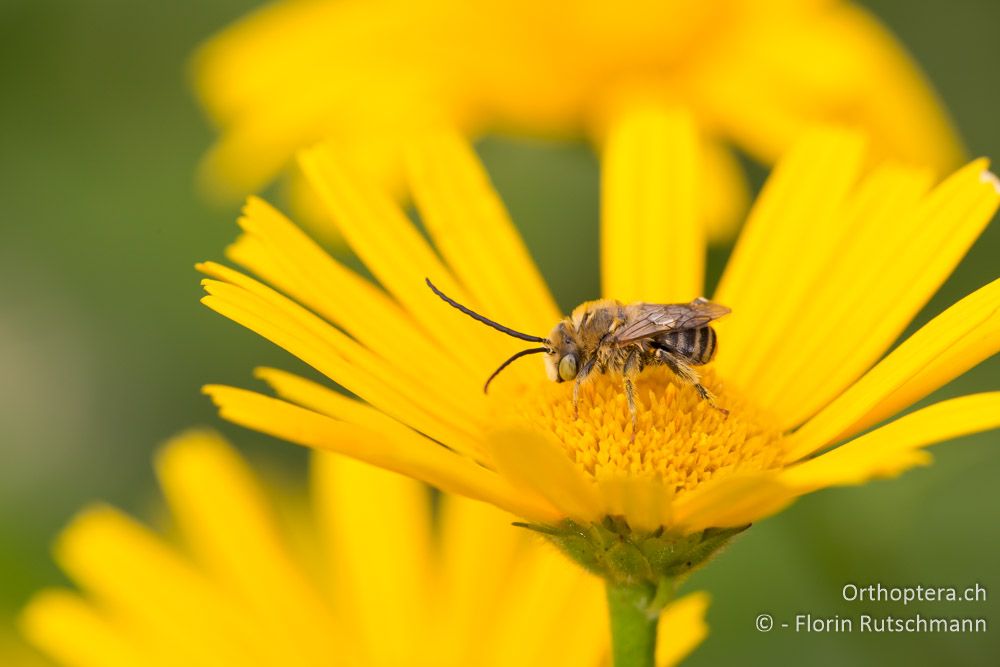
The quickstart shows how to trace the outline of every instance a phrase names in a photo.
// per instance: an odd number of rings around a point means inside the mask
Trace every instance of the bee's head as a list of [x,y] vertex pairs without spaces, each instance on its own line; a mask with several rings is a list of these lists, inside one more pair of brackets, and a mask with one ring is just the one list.
[[546,369],[549,379],[556,382],[571,381],[576,378],[580,362],[577,342],[570,329],[565,322],[560,322],[552,331],[546,341],[547,345],[545,360]]

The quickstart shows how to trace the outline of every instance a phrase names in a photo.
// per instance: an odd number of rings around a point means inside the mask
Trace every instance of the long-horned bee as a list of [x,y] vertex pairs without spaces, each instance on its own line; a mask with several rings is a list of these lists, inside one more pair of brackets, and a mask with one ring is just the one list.
[[513,330],[468,309],[443,293],[427,278],[429,288],[445,302],[474,319],[515,338],[543,345],[520,351],[505,361],[490,375],[484,386],[484,393],[494,378],[513,361],[526,355],[544,353],[548,377],[557,382],[574,381],[573,397],[574,411],[578,409],[579,387],[592,372],[621,374],[631,416],[634,438],[637,422],[634,379],[646,366],[665,365],[678,377],[693,386],[702,398],[725,415],[729,412],[716,405],[713,395],[702,385],[695,367],[711,362],[717,349],[717,335],[709,323],[729,313],[730,309],[700,297],[686,304],[623,303],[608,299],[587,302],[577,307],[570,316],[557,323],[547,337],[532,336]]

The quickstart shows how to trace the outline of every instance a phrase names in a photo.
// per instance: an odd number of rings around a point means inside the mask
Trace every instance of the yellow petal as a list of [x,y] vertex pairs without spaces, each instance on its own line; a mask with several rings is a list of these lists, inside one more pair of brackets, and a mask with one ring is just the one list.
[[259,614],[289,652],[304,664],[320,665],[328,662],[328,646],[343,644],[329,609],[317,595],[300,566],[288,551],[271,506],[249,467],[224,440],[211,432],[191,431],[171,440],[160,453],[157,460],[157,472],[166,498],[173,514],[196,554],[217,579]]
[[[344,241],[330,220],[324,205],[303,174],[298,164],[293,159],[286,172],[282,175],[276,198],[285,204],[301,228],[309,231],[310,235],[321,245],[339,253],[344,249]],[[395,178],[387,174],[386,187],[398,187],[402,190],[402,184],[395,185]]]
[[486,308],[492,318],[512,328],[543,337],[560,318],[560,313],[543,279],[483,168],[468,143],[456,133],[443,131],[429,133],[411,144],[407,162],[410,185],[424,224],[438,249],[475,300]]
[[[399,136],[423,123],[432,102],[426,99],[429,69],[409,66],[411,61],[398,59],[394,54],[412,50],[402,42],[411,41],[413,14],[398,4],[393,12],[377,11],[351,3],[323,2],[291,2],[264,7],[209,41],[196,55],[193,69],[196,91],[224,133],[201,165],[200,178],[212,194],[228,200],[262,188],[288,163],[295,150],[331,138],[357,167],[390,184],[399,174]],[[326,81],[317,86],[313,68],[320,68]],[[396,48],[385,50],[383,44],[392,43]]]
[[696,197],[708,242],[715,244],[724,244],[735,238],[750,203],[750,189],[743,168],[732,151],[716,139],[705,137],[702,142],[702,156],[703,177]]
[[461,287],[428,243],[390,197],[354,172],[326,146],[300,153],[300,165],[329,211],[348,244],[378,280],[443,348],[452,349],[458,340],[463,342],[463,354],[477,361],[481,368],[492,369],[498,356],[512,349],[512,341],[449,307],[428,289],[424,279],[429,278],[445,293],[474,310],[483,311],[482,306]]
[[662,526],[672,524],[672,512],[673,494],[660,479],[653,479],[633,477],[600,480],[598,484],[602,496],[607,506],[607,513],[611,515],[623,515],[632,529],[642,531],[652,531]]
[[[411,439],[416,434],[413,429],[381,411],[357,400],[349,398],[325,386],[290,373],[276,369],[257,368],[254,375],[269,384],[279,396],[299,405],[341,421],[359,425],[365,428],[380,432],[386,436],[404,441]],[[489,466],[489,455],[480,441],[461,442],[452,440],[448,442],[449,449]]]
[[[894,156],[912,163],[931,166],[940,175],[955,167],[962,159],[963,149],[939,99],[917,66],[889,31],[867,9],[848,3],[837,3],[809,32],[786,31],[784,37],[770,42],[775,61],[782,71],[775,77],[785,77],[786,83],[800,88],[802,96],[815,100],[813,106],[837,106],[842,119],[864,129],[873,140],[873,148],[878,156]],[[795,53],[798,57],[788,58],[787,53]]]
[[[414,430],[381,411],[355,399],[350,398],[318,383],[278,369],[260,368],[255,370],[255,376],[269,384],[279,396],[296,404],[340,421],[358,425],[366,429],[383,434],[387,438],[404,442],[422,438]],[[450,445],[450,449],[487,465],[489,461],[488,454],[477,441],[473,450],[464,450],[455,443]]]
[[[523,554],[511,574],[504,598],[501,602],[488,642],[478,648],[476,663],[489,667],[506,667],[510,665],[554,665],[570,667],[582,663],[573,661],[577,648],[593,650],[586,656],[593,660],[595,645],[607,644],[607,621],[600,580],[570,562],[554,549],[540,547]],[[566,649],[581,638],[583,646]],[[581,637],[580,631],[591,633],[589,637]]]
[[[439,346],[418,327],[412,316],[401,308],[382,290],[335,260],[289,220],[260,198],[250,197],[245,206],[239,224],[245,232],[227,252],[229,256],[292,298],[347,332],[361,343],[404,370],[412,367],[414,376],[430,375],[435,378],[447,373],[452,382],[470,379],[471,366],[462,366],[463,357]],[[206,263],[200,267],[211,276],[226,280],[224,275],[213,275],[213,263]],[[405,344],[400,344],[401,331],[407,331]],[[475,387],[479,381],[478,376],[469,382]]]
[[855,189],[854,183],[860,168],[860,144],[856,135],[826,131],[806,137],[775,170],[753,212],[720,285],[715,299],[734,309],[732,315],[719,323],[720,351],[716,363],[725,375],[781,417],[783,427],[790,428],[812,414],[852,382],[881,355],[954,268],[988,222],[1000,199],[985,171],[985,161],[972,162],[921,199],[925,176],[916,170],[887,166],[872,173]]
[[820,279],[813,284],[794,316],[786,322],[782,337],[760,361],[760,365],[752,374],[756,400],[780,417],[785,428],[799,423],[867,369],[898,334],[909,318],[906,314],[887,323],[884,313],[897,304],[899,293],[912,276],[906,275],[894,280],[886,276],[888,263],[896,261],[906,253],[905,247],[913,237],[914,218],[931,179],[927,171],[885,164],[871,173],[845,202],[835,224],[844,229],[838,245],[829,247]]
[[[505,666],[513,664],[563,665],[572,666],[593,664],[593,659],[608,648],[608,628],[601,581],[579,569],[532,532],[509,525],[514,518],[490,506],[454,496],[442,497],[440,534],[442,551],[439,563],[441,609],[445,612],[434,653],[436,664],[455,666],[473,664]],[[509,642],[512,636],[520,637],[518,642]],[[560,642],[551,641],[558,634]]]
[[494,630],[502,600],[510,588],[510,576],[521,561],[524,550],[532,548],[529,543],[538,540],[524,529],[509,525],[516,519],[488,504],[453,495],[442,495],[439,532],[441,547],[437,570],[439,608],[443,614],[434,634],[437,641],[433,654],[441,665],[467,665],[474,656],[480,656],[485,637]]
[[540,495],[515,489],[493,472],[423,437],[402,441],[356,425],[336,421],[320,414],[257,393],[230,387],[213,385],[203,388],[218,407],[222,417],[239,425],[266,433],[301,445],[338,452],[375,465],[416,478],[445,490],[488,502],[520,516],[543,522],[552,520],[560,516]]
[[277,149],[266,149],[258,138],[268,130],[270,123],[257,121],[234,126],[212,146],[202,159],[197,168],[197,180],[200,192],[214,203],[221,204],[237,201],[248,192],[258,191],[263,188],[276,176],[279,171],[288,165],[290,152],[294,149],[299,138],[295,128],[285,127],[271,137],[277,145]]
[[605,297],[627,302],[640,301],[666,303],[685,302],[703,294],[705,250],[705,234],[699,214],[698,196],[703,177],[700,146],[692,117],[687,111],[641,105],[624,110],[612,126],[602,157],[601,264],[602,292]]
[[[323,3],[314,3],[310,6],[269,5],[259,8],[217,34],[199,48],[192,61],[192,73],[198,94],[217,123],[237,117],[243,105],[255,99],[267,90],[269,85],[280,82],[281,66],[289,63],[274,63],[273,58],[282,54],[290,55],[288,50],[265,54],[268,47],[302,45],[299,31],[312,25],[321,18],[334,19],[343,14],[343,9],[332,10]],[[256,76],[245,76],[248,65],[258,71]]]
[[[943,350],[898,388],[879,402],[875,409],[857,422],[844,433],[845,437],[853,433],[859,432],[899,412],[1000,351],[1000,299],[996,299],[994,313],[972,328],[949,348]],[[979,291],[990,290],[996,293],[995,282]],[[951,326],[950,321],[944,326]]]
[[977,432],[1000,427],[1000,391],[961,397],[940,402],[907,415],[806,462],[790,466],[780,474],[781,481],[803,493],[828,486],[858,484],[873,478],[892,477],[915,465],[927,465],[931,457],[922,447]]
[[[767,367],[759,370],[760,400],[783,416],[786,428],[815,413],[871,366],[900,334],[956,266],[991,219],[1000,200],[1000,196],[988,179],[984,180],[986,161],[975,161],[945,181],[908,212],[890,205],[892,220],[873,214],[860,214],[857,234],[852,232],[846,248],[834,252],[809,303],[804,304],[799,317],[785,333],[785,343],[780,343],[770,356]],[[889,231],[883,235],[865,234],[865,226],[884,226]],[[854,245],[867,244],[859,253],[852,252]],[[836,304],[831,311],[820,305],[829,303]],[[884,200],[894,193],[886,192],[879,197]]]
[[[79,514],[60,536],[56,549],[56,559],[64,571],[103,606],[122,618],[128,618],[145,649],[169,654],[172,662],[209,667],[220,664],[241,664],[254,655],[269,655],[270,647],[284,648],[280,642],[250,636],[238,619],[245,614],[238,601],[228,597],[150,531],[112,508],[97,505]],[[184,636],[187,642],[177,643],[176,636]]]
[[43,591],[35,595],[21,614],[19,625],[22,633],[32,644],[60,664],[69,667],[133,667],[140,664],[153,664],[164,667],[168,664],[146,650],[96,609],[77,595],[68,591],[52,589]]
[[330,571],[336,574],[333,586],[344,617],[348,618],[370,664],[401,665],[409,662],[409,656],[427,654],[423,623],[415,623],[414,619],[423,619],[429,625],[434,625],[430,605],[430,499],[427,488],[417,481],[327,452],[316,451],[312,459],[312,484],[318,518],[323,534]]
[[962,157],[961,143],[933,92],[903,48],[866,10],[848,3],[824,3],[818,8],[809,3],[784,3],[767,11],[756,5],[757,15],[741,19],[754,24],[718,51],[729,56],[708,60],[692,83],[709,116],[744,149],[765,163],[774,161],[811,124],[819,120],[852,126],[872,138],[877,158],[893,157],[933,168],[940,175],[955,167]]
[[[575,580],[570,581],[570,592],[565,596],[561,609],[557,609],[550,636],[561,636],[565,638],[565,643],[548,640],[544,642],[534,664],[558,667],[578,667],[582,665],[605,665],[602,660],[595,661],[595,656],[605,656],[609,654],[610,638],[610,625],[607,613],[603,580],[584,571],[577,565],[568,561],[562,554],[552,554],[553,558],[561,559],[560,565],[564,570],[571,569]],[[540,548],[548,548],[547,544]]]
[[525,429],[505,429],[489,434],[488,443],[497,472],[517,488],[529,490],[545,498],[566,517],[582,521],[597,521],[605,511],[595,487],[575,466],[558,445],[546,434]]
[[[225,277],[229,284],[207,279],[203,283],[208,295],[201,300],[204,304],[287,350],[342,386],[388,414],[442,441],[466,450],[474,449],[473,443],[481,428],[474,421],[476,403],[483,400],[480,392],[470,389],[461,401],[447,381],[435,383],[432,377],[417,380],[404,368],[397,368],[277,292],[234,271],[213,265],[205,268]],[[417,386],[410,388],[401,376],[408,376]]]
[[678,599],[664,609],[660,616],[657,628],[656,663],[657,667],[672,667],[680,663],[707,637],[709,630],[705,617],[711,596],[703,592],[695,592]]
[[674,504],[674,525],[687,533],[714,527],[719,528],[743,526],[775,513],[791,503],[795,496],[794,490],[781,482],[773,471],[752,473],[735,473],[709,480],[690,492],[679,497]]
[[848,437],[906,407],[1000,350],[1000,280],[996,280],[957,303],[916,332],[850,388],[788,438],[787,461],[796,460],[823,447]]
[[807,299],[811,285],[820,279],[824,261],[844,232],[836,216],[858,176],[861,166],[863,143],[859,136],[825,128],[806,135],[776,166],[754,206],[722,277],[714,299],[732,309],[732,314],[719,322],[720,346],[715,363],[725,377],[747,390],[758,386],[757,371],[774,348],[787,343],[782,332],[797,316],[800,305]]

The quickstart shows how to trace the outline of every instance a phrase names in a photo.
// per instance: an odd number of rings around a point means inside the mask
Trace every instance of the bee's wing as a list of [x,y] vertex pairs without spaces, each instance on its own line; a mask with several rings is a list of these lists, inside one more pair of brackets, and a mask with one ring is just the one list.
[[637,304],[631,307],[638,309],[633,320],[614,333],[613,338],[614,342],[620,344],[631,342],[671,331],[694,329],[699,328],[729,313],[730,308],[699,298],[687,304]]

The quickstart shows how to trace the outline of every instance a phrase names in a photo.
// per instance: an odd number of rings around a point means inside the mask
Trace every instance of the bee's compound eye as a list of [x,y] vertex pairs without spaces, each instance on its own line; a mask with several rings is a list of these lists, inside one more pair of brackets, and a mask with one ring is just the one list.
[[560,360],[558,368],[560,379],[567,381],[573,380],[577,374],[577,357],[573,354],[566,355]]

